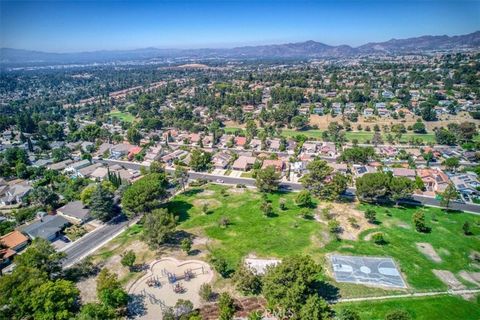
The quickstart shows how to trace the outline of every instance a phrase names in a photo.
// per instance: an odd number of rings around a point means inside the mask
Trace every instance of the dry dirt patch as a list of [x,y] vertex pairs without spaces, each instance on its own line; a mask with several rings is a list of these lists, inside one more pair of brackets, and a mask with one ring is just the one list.
[[441,257],[440,257],[430,243],[416,243],[417,248],[420,252],[433,261],[439,263],[442,261]]
[[81,296],[82,303],[95,302],[97,301],[96,284],[96,277],[93,277],[93,276],[86,279],[80,281],[76,283],[76,285],[80,292],[80,298]]
[[200,197],[204,197],[211,196],[215,195],[215,191],[209,190],[204,190],[197,195]]
[[245,193],[246,189],[247,188],[229,188],[228,191],[229,193],[236,194],[241,194]]
[[[364,213],[354,208],[352,204],[337,203],[333,203],[326,207],[322,207],[318,208],[317,214],[315,215],[315,219],[323,223],[328,223],[328,221],[325,221],[324,213],[322,211],[327,208],[329,209],[329,215],[332,219],[336,219],[340,224],[342,231],[339,235],[340,238],[346,240],[357,240],[360,233],[364,231],[375,227],[375,225],[369,223],[364,216]],[[353,220],[355,221],[353,224]]]
[[433,272],[438,278],[450,288],[456,290],[461,290],[466,288],[466,286],[457,279],[453,273],[447,270],[435,270],[434,268]]
[[459,272],[459,276],[465,280],[474,284],[478,286],[480,286],[480,272],[468,272],[463,270]]
[[221,204],[218,200],[214,199],[195,199],[193,202],[194,205],[198,207],[201,207],[205,205],[209,206],[210,208],[215,207],[215,208],[220,206]]

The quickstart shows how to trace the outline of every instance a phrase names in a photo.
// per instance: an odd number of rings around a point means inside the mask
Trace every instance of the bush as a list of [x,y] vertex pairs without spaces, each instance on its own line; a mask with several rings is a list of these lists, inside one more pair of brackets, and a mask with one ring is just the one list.
[[424,213],[420,211],[417,211],[413,216],[412,218],[415,229],[419,232],[425,233],[430,231],[430,228],[426,226],[425,217]]
[[235,307],[234,302],[232,298],[228,293],[225,292],[220,295],[219,302],[218,307],[219,305],[219,313],[220,311],[219,318],[221,320],[228,320],[233,319],[233,316],[235,311]]
[[410,314],[404,310],[393,310],[386,314],[385,319],[386,320],[410,320],[411,318]]
[[337,220],[333,219],[334,220],[330,220],[328,223],[329,232],[333,234],[336,234],[340,232],[341,230],[340,224]]
[[385,239],[384,234],[381,232],[377,232],[372,235],[372,239],[375,244],[379,245],[383,245],[387,243]]
[[252,294],[256,295],[260,293],[262,285],[260,277],[254,273],[252,269],[247,266],[240,264],[235,273],[232,279],[235,284],[237,289],[244,294],[249,295],[247,294]]
[[193,244],[191,239],[189,238],[184,238],[181,242],[181,247],[184,252],[188,255],[190,253],[192,245]]
[[311,207],[312,205],[312,198],[311,193],[307,190],[302,190],[302,191],[298,193],[295,199],[296,204],[301,207]]
[[224,228],[228,227],[228,226],[230,223],[229,219],[227,217],[223,216],[222,216],[219,221],[219,226]]
[[360,320],[360,317],[358,313],[350,309],[346,308],[344,309],[343,309],[339,312],[338,313],[335,319],[340,320]]
[[471,226],[470,228],[470,224],[467,220],[463,225],[462,227],[464,234],[468,236],[468,235],[472,235]]
[[225,259],[220,257],[212,257],[210,260],[211,264],[213,265],[215,269],[223,278],[227,278],[230,276],[231,272]]
[[213,291],[211,285],[205,283],[200,286],[199,293],[200,298],[205,302],[209,302],[213,297]]
[[372,209],[367,209],[364,214],[366,219],[371,223],[375,223],[377,221],[376,218],[376,211]]

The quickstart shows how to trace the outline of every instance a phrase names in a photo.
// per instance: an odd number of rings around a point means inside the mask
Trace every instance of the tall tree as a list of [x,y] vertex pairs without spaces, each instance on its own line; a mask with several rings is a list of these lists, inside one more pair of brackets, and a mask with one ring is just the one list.
[[167,242],[172,240],[174,234],[177,221],[176,217],[165,209],[156,209],[151,212],[146,214],[144,218],[144,239],[153,247],[157,247]]
[[276,171],[274,166],[268,166],[268,167],[262,170],[257,170],[255,180],[256,178],[256,187],[262,192],[272,192],[278,190],[280,176]]
[[95,218],[105,222],[111,219],[115,215],[114,200],[113,201],[114,196],[112,192],[102,186],[102,184],[98,184],[92,194],[90,200],[90,204],[89,204],[91,215]]
[[112,273],[107,269],[102,269],[97,278],[97,295],[99,299],[104,305],[118,310],[126,307],[128,300],[128,295],[122,287],[120,282],[119,282],[116,274]]
[[74,315],[78,308],[79,292],[74,283],[59,278],[58,280],[45,282],[33,291],[32,294],[31,301],[33,309],[33,315],[35,319],[47,319],[64,320],[71,319]]
[[131,217],[141,213],[147,212],[153,209],[159,205],[161,200],[166,196],[166,192],[167,180],[165,174],[155,173],[150,173],[135,182],[127,188],[123,194],[121,202],[123,208],[127,214],[127,215]]
[[454,185],[453,184],[449,184],[444,191],[440,194],[441,198],[441,205],[448,209],[451,201],[457,199],[458,195],[458,193]]
[[65,253],[56,251],[54,247],[46,240],[40,238],[36,238],[23,254],[16,256],[14,261],[17,267],[28,267],[40,270],[44,272],[51,277],[58,275],[62,270],[62,260],[66,257]]
[[275,308],[285,311],[290,310],[294,315],[292,319],[302,319],[300,315],[300,311],[309,297],[317,295],[318,286],[319,284],[318,280],[322,272],[322,268],[318,265],[308,256],[297,256],[286,257],[282,262],[274,267],[269,268],[263,280],[263,294],[266,299],[269,306]]
[[188,180],[188,171],[186,168],[177,165],[175,168],[174,176],[175,180],[179,183],[183,190],[184,192],[185,190],[185,186]]

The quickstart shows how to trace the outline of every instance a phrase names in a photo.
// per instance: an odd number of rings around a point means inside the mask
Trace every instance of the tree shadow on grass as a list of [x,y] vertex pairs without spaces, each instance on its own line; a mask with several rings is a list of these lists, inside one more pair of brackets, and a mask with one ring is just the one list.
[[325,281],[319,281],[316,285],[316,290],[319,295],[323,298],[328,301],[332,301],[336,300],[340,297],[340,293],[339,289],[335,286]]
[[204,189],[202,188],[193,188],[195,189],[190,189],[185,191],[181,193],[181,195],[189,197],[194,196],[204,191]]
[[175,201],[171,201],[163,206],[163,207],[167,208],[169,212],[173,213],[174,215],[178,217],[178,222],[182,222],[187,220],[191,217],[190,216],[188,212],[192,207],[193,209],[193,205],[185,201],[179,200],[173,200]]

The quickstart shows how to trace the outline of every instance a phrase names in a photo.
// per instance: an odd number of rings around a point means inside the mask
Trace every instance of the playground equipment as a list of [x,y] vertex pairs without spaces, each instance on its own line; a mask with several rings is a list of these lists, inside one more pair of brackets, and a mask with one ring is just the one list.
[[[180,280],[183,280],[188,281],[193,278],[195,277],[195,273],[190,269],[184,271],[183,275],[178,275],[174,273],[171,273],[165,269],[163,269],[162,272],[162,276],[166,276],[168,279],[169,283],[173,284],[174,283]],[[204,270],[202,266],[202,274],[204,274]]]

